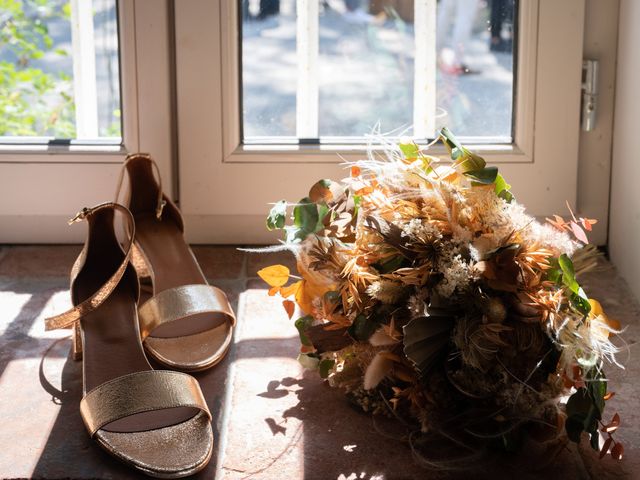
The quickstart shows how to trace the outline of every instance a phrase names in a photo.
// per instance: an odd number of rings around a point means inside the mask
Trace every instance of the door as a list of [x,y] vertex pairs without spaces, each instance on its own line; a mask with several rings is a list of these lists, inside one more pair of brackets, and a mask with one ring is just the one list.
[[[177,89],[181,207],[188,224],[189,239],[193,242],[238,243],[272,243],[275,239],[263,226],[269,203],[285,198],[294,201],[305,196],[310,185],[322,178],[340,179],[347,175],[341,162],[366,156],[365,128],[350,131],[350,126],[372,123],[371,109],[358,114],[358,107],[374,97],[382,121],[399,131],[398,124],[414,124],[410,132],[421,144],[429,140],[440,122],[456,124],[454,106],[440,90],[442,77],[450,74],[441,42],[433,32],[442,8],[452,2],[429,0],[373,2],[368,9],[350,9],[350,5],[370,2],[304,0],[272,2],[198,1],[175,3]],[[567,213],[566,201],[575,207],[578,193],[578,159],[585,0],[517,0],[513,16],[513,65],[506,88],[496,90],[487,75],[505,75],[505,69],[456,76],[459,84],[476,82],[476,92],[497,98],[477,111],[494,117],[483,125],[464,115],[455,130],[471,148],[501,169],[519,199],[536,217]],[[408,99],[376,97],[376,85],[360,84],[368,93],[351,102],[340,90],[354,61],[362,62],[362,75],[378,80],[397,75],[400,69],[408,70],[413,96]],[[326,67],[336,43],[359,29],[371,49],[351,56],[352,62]],[[412,52],[413,58],[384,67],[380,76],[380,63],[367,64],[368,57],[375,55],[375,42]],[[340,127],[328,125],[333,101],[347,118]],[[501,102],[496,96],[507,90],[512,106],[493,113],[488,110]],[[406,117],[388,120],[395,101]],[[351,26],[341,31],[337,20],[331,25],[329,15]],[[402,32],[410,31],[409,44],[397,40]],[[279,4],[279,13],[269,13],[265,4]],[[275,119],[269,126],[268,103],[272,102]],[[275,107],[289,104],[289,112],[281,116]],[[605,182],[596,187],[607,196]],[[489,55],[485,49],[472,59]],[[473,88],[465,97],[474,101]],[[460,101],[460,90],[451,95]],[[444,154],[439,146],[430,151]],[[291,38],[287,43],[273,39]]]

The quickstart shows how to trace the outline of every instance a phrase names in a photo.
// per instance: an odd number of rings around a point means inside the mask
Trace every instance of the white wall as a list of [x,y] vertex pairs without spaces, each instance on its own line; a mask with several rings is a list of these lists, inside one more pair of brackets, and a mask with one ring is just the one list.
[[617,77],[612,166],[609,242],[611,258],[621,274],[626,280],[637,298],[640,298],[640,90],[640,0],[621,0],[620,9]]

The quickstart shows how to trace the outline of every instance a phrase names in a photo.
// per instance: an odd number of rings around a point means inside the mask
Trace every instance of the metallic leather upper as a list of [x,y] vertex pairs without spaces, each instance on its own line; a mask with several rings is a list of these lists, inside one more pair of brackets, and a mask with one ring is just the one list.
[[215,286],[203,284],[196,285],[185,285],[165,290],[145,302],[139,309],[139,316],[140,330],[142,339],[146,338],[152,331],[160,325],[193,315],[203,313],[223,313],[234,327],[236,321],[234,313],[224,292]]
[[[111,277],[90,297],[61,314],[51,317],[45,319],[45,330],[51,330],[70,327],[82,317],[100,306],[112,293],[122,278],[129,263],[133,241],[135,234],[135,224],[134,219],[130,211],[125,207],[119,204],[112,202],[107,202],[89,209],[85,208],[69,221],[70,224],[84,219],[101,209],[108,208],[119,210],[125,215],[129,228],[130,235],[123,260]],[[84,260],[85,252],[83,249],[72,270],[72,280],[79,270]]]
[[87,393],[81,401],[80,406],[81,415],[87,429],[92,436],[100,429],[109,423],[134,414],[148,411],[179,407],[193,407],[205,412],[211,420],[211,416],[197,380],[190,375],[179,372],[159,370],[149,370],[134,373],[115,378],[98,386]]

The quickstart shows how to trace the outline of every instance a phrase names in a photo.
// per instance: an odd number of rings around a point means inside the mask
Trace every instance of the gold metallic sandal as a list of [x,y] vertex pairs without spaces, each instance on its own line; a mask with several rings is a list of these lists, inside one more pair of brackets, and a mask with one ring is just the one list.
[[[86,243],[71,272],[71,294],[74,307],[63,314],[46,319],[46,330],[73,327],[73,358],[83,360],[83,397],[80,403],[80,412],[90,436],[109,453],[140,472],[159,478],[177,478],[193,474],[206,466],[212,456],[213,444],[211,416],[197,381],[186,373],[153,370],[147,361],[141,344],[137,318],[137,301],[139,297],[139,286],[135,271],[129,261],[135,232],[134,219],[126,207],[113,203],[106,203],[80,212],[70,223],[86,219],[90,225]],[[113,223],[115,210],[121,211],[127,220],[130,239],[123,252],[114,232]]]
[[[139,311],[140,329],[145,349],[148,355],[169,368],[192,372],[210,368],[224,357],[229,348],[236,320],[234,313],[224,292],[218,288],[208,284],[192,252],[184,238],[182,217],[176,206],[163,193],[158,167],[148,154],[132,154],[127,157],[122,169],[116,192],[116,201],[121,191],[125,170],[129,179],[126,203],[135,218],[137,234],[133,251],[133,263],[141,280],[142,294]],[[154,167],[159,180],[154,177]]]

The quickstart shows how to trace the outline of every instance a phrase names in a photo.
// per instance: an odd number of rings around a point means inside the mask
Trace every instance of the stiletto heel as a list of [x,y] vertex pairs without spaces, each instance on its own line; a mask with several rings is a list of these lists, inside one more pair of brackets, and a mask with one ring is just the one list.
[[218,288],[208,284],[191,250],[184,239],[182,217],[177,207],[164,195],[158,166],[148,154],[133,154],[126,157],[116,191],[116,201],[119,195],[126,171],[129,181],[125,203],[135,218],[137,234],[134,250],[134,262],[141,279],[141,286],[143,293],[139,309],[140,329],[145,350],[148,355],[169,368],[187,371],[199,371],[209,368],[219,362],[225,355],[230,345],[236,318],[224,292]]
[[[80,413],[89,434],[102,448],[137,471],[159,478],[177,478],[193,474],[205,467],[211,458],[213,447],[211,416],[197,381],[187,374],[170,371],[153,370],[145,357],[138,328],[137,307],[139,288],[137,277],[130,260],[135,230],[134,220],[128,209],[115,203],[106,203],[80,212],[72,221],[88,220],[89,228],[86,243],[72,270],[71,289],[73,309],[45,320],[47,330],[72,327],[72,357],[83,360],[83,397],[80,403]],[[123,252],[112,227],[116,209],[124,213],[130,238]]]
[[72,328],[72,356],[73,360],[78,361],[82,361],[82,342],[81,337],[80,326],[79,322],[75,322]]

